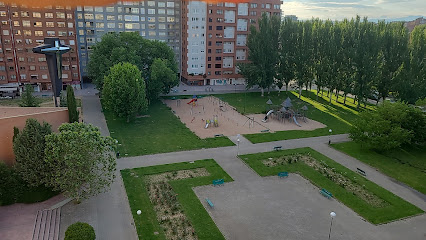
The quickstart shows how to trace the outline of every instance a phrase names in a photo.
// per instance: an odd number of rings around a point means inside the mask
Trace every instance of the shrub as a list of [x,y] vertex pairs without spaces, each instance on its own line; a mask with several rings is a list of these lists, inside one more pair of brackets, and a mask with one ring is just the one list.
[[25,85],[24,91],[22,95],[22,101],[20,104],[21,107],[38,107],[39,105],[39,103],[36,97],[33,96],[34,90],[34,89],[31,84],[26,84],[28,85]]
[[74,92],[72,86],[68,85],[66,89],[67,93],[67,104],[69,116],[69,122],[71,123],[75,122],[79,122],[79,113],[77,109],[76,98],[75,100]]
[[96,238],[95,232],[92,226],[86,223],[78,222],[76,222],[68,227],[65,233],[65,236],[64,240],[95,240]]

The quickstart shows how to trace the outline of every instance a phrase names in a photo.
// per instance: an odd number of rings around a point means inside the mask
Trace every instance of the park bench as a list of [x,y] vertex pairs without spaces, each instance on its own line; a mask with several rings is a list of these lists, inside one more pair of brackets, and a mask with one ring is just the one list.
[[224,184],[224,179],[215,179],[217,180],[213,180],[213,186],[220,186]]
[[223,137],[225,135],[221,134],[217,134],[213,136],[217,137]]
[[272,149],[276,151],[283,149],[282,148],[282,146],[276,146]]
[[365,177],[366,175],[365,171],[359,168],[357,168],[357,172]]
[[207,198],[205,199],[207,203],[208,203],[211,208],[214,208],[214,204],[211,202],[212,201]]
[[334,196],[331,194],[333,193],[331,193],[325,189],[324,188],[320,190],[320,192],[321,194],[329,199]]
[[288,172],[279,172],[278,175],[279,178],[283,178],[288,177]]
[[261,130],[262,134],[264,132],[269,132],[271,130],[267,129],[265,130]]

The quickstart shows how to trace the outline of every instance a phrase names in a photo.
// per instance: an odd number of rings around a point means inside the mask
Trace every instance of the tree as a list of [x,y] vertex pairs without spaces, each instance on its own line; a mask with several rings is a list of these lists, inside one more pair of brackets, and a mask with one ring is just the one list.
[[105,108],[113,112],[113,114],[119,117],[125,117],[128,121],[139,113],[145,110],[147,106],[145,82],[141,75],[141,73],[137,67],[129,63],[118,63],[111,68],[109,75],[106,76],[104,82],[104,86],[102,94],[102,98]]
[[367,111],[360,113],[359,118],[354,122],[353,127],[350,132],[350,137],[355,141],[360,143],[368,148],[374,149],[379,151],[383,151],[399,147],[405,144],[425,144],[426,126],[426,116],[421,111],[401,102],[393,103],[384,102],[378,106],[377,111]]
[[282,87],[285,83],[286,91],[288,91],[288,86],[290,82],[295,78],[295,60],[297,52],[295,46],[297,40],[296,36],[297,26],[297,21],[293,21],[293,20],[289,18],[285,18],[281,25],[280,33],[279,38],[280,46],[279,63],[277,67],[277,78],[279,83],[281,83],[277,85]]
[[96,239],[96,235],[94,230],[92,226],[86,223],[80,222],[76,222],[68,227],[65,233],[65,237],[64,240],[94,240]]
[[67,107],[67,99],[66,92],[62,90],[60,94],[60,107]]
[[49,171],[48,167],[44,161],[45,153],[45,136],[52,134],[51,125],[45,122],[41,124],[36,120],[31,118],[26,120],[26,124],[22,131],[19,131],[19,129],[15,128],[15,134],[13,142],[13,149],[16,161],[16,168],[24,180],[31,186],[38,186],[44,183],[44,177]]
[[279,58],[278,52],[279,42],[279,35],[280,21],[278,17],[274,16],[270,17],[264,13],[258,21],[258,29],[253,25],[250,26],[250,33],[248,36],[247,44],[248,48],[248,57],[249,63],[244,63],[239,65],[241,73],[246,79],[247,83],[247,88],[256,85],[260,86],[262,91],[261,95],[263,96],[265,88],[270,88],[274,82],[276,75],[276,69]]
[[[120,33],[112,33],[103,35],[102,40],[95,45],[88,64],[89,75],[93,80],[100,91],[102,91],[105,76],[109,74],[111,67],[118,63],[127,62],[136,65],[141,72],[144,79],[148,79],[151,73],[150,69],[153,62],[156,58],[159,58],[165,60],[167,67],[177,74],[178,68],[173,51],[166,43],[143,38],[136,32],[124,32]],[[164,92],[170,90],[169,86],[165,84],[165,88],[160,91]],[[150,88],[148,82],[146,87]],[[175,82],[177,85],[178,81]]]
[[64,123],[59,128],[59,133],[53,133],[46,136],[45,161],[50,170],[46,178],[46,185],[51,187],[55,190],[63,192],[66,196],[74,198],[77,201],[97,194],[106,191],[115,178],[115,167],[116,165],[113,152],[115,145],[113,138],[101,136],[99,129],[91,125],[87,125],[83,123]]
[[179,81],[175,72],[167,66],[167,60],[163,59],[156,58],[153,62],[151,66],[151,72],[150,76],[147,80],[147,95],[150,101],[157,98],[160,93],[168,93],[172,87],[176,86],[179,82]]
[[22,107],[37,107],[39,106],[39,102],[38,102],[36,97],[33,96],[34,90],[34,89],[31,84],[26,84],[25,86],[20,105]]
[[69,118],[69,122],[71,123],[75,122],[79,122],[79,113],[77,109],[76,98],[75,100],[74,92],[72,86],[68,85],[66,89],[67,93],[67,100],[66,98],[67,103]]

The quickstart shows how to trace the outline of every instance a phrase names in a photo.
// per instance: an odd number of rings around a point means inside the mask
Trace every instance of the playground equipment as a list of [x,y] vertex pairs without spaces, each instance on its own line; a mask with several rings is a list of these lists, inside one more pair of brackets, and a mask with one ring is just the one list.
[[268,119],[269,115],[270,115],[275,112],[273,111],[275,110],[269,110],[266,115],[262,121],[262,122],[266,123]]
[[205,129],[206,129],[213,124],[213,126],[217,127],[219,126],[218,123],[218,117],[219,116],[215,115],[214,114],[213,119],[207,119],[206,122]]

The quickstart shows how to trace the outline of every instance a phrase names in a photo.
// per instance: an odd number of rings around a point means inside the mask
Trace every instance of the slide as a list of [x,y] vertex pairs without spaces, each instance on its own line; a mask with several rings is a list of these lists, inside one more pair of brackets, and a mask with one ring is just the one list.
[[302,127],[297,121],[295,116],[293,116],[293,119],[296,125],[300,127]]
[[209,123],[206,123],[205,129],[207,129],[209,125]]
[[275,111],[272,110],[268,111],[268,112],[265,117],[262,121],[262,122],[266,122],[268,118],[268,116],[274,112]]
[[193,99],[189,102],[187,104],[193,103],[194,102],[198,100],[195,98]]

